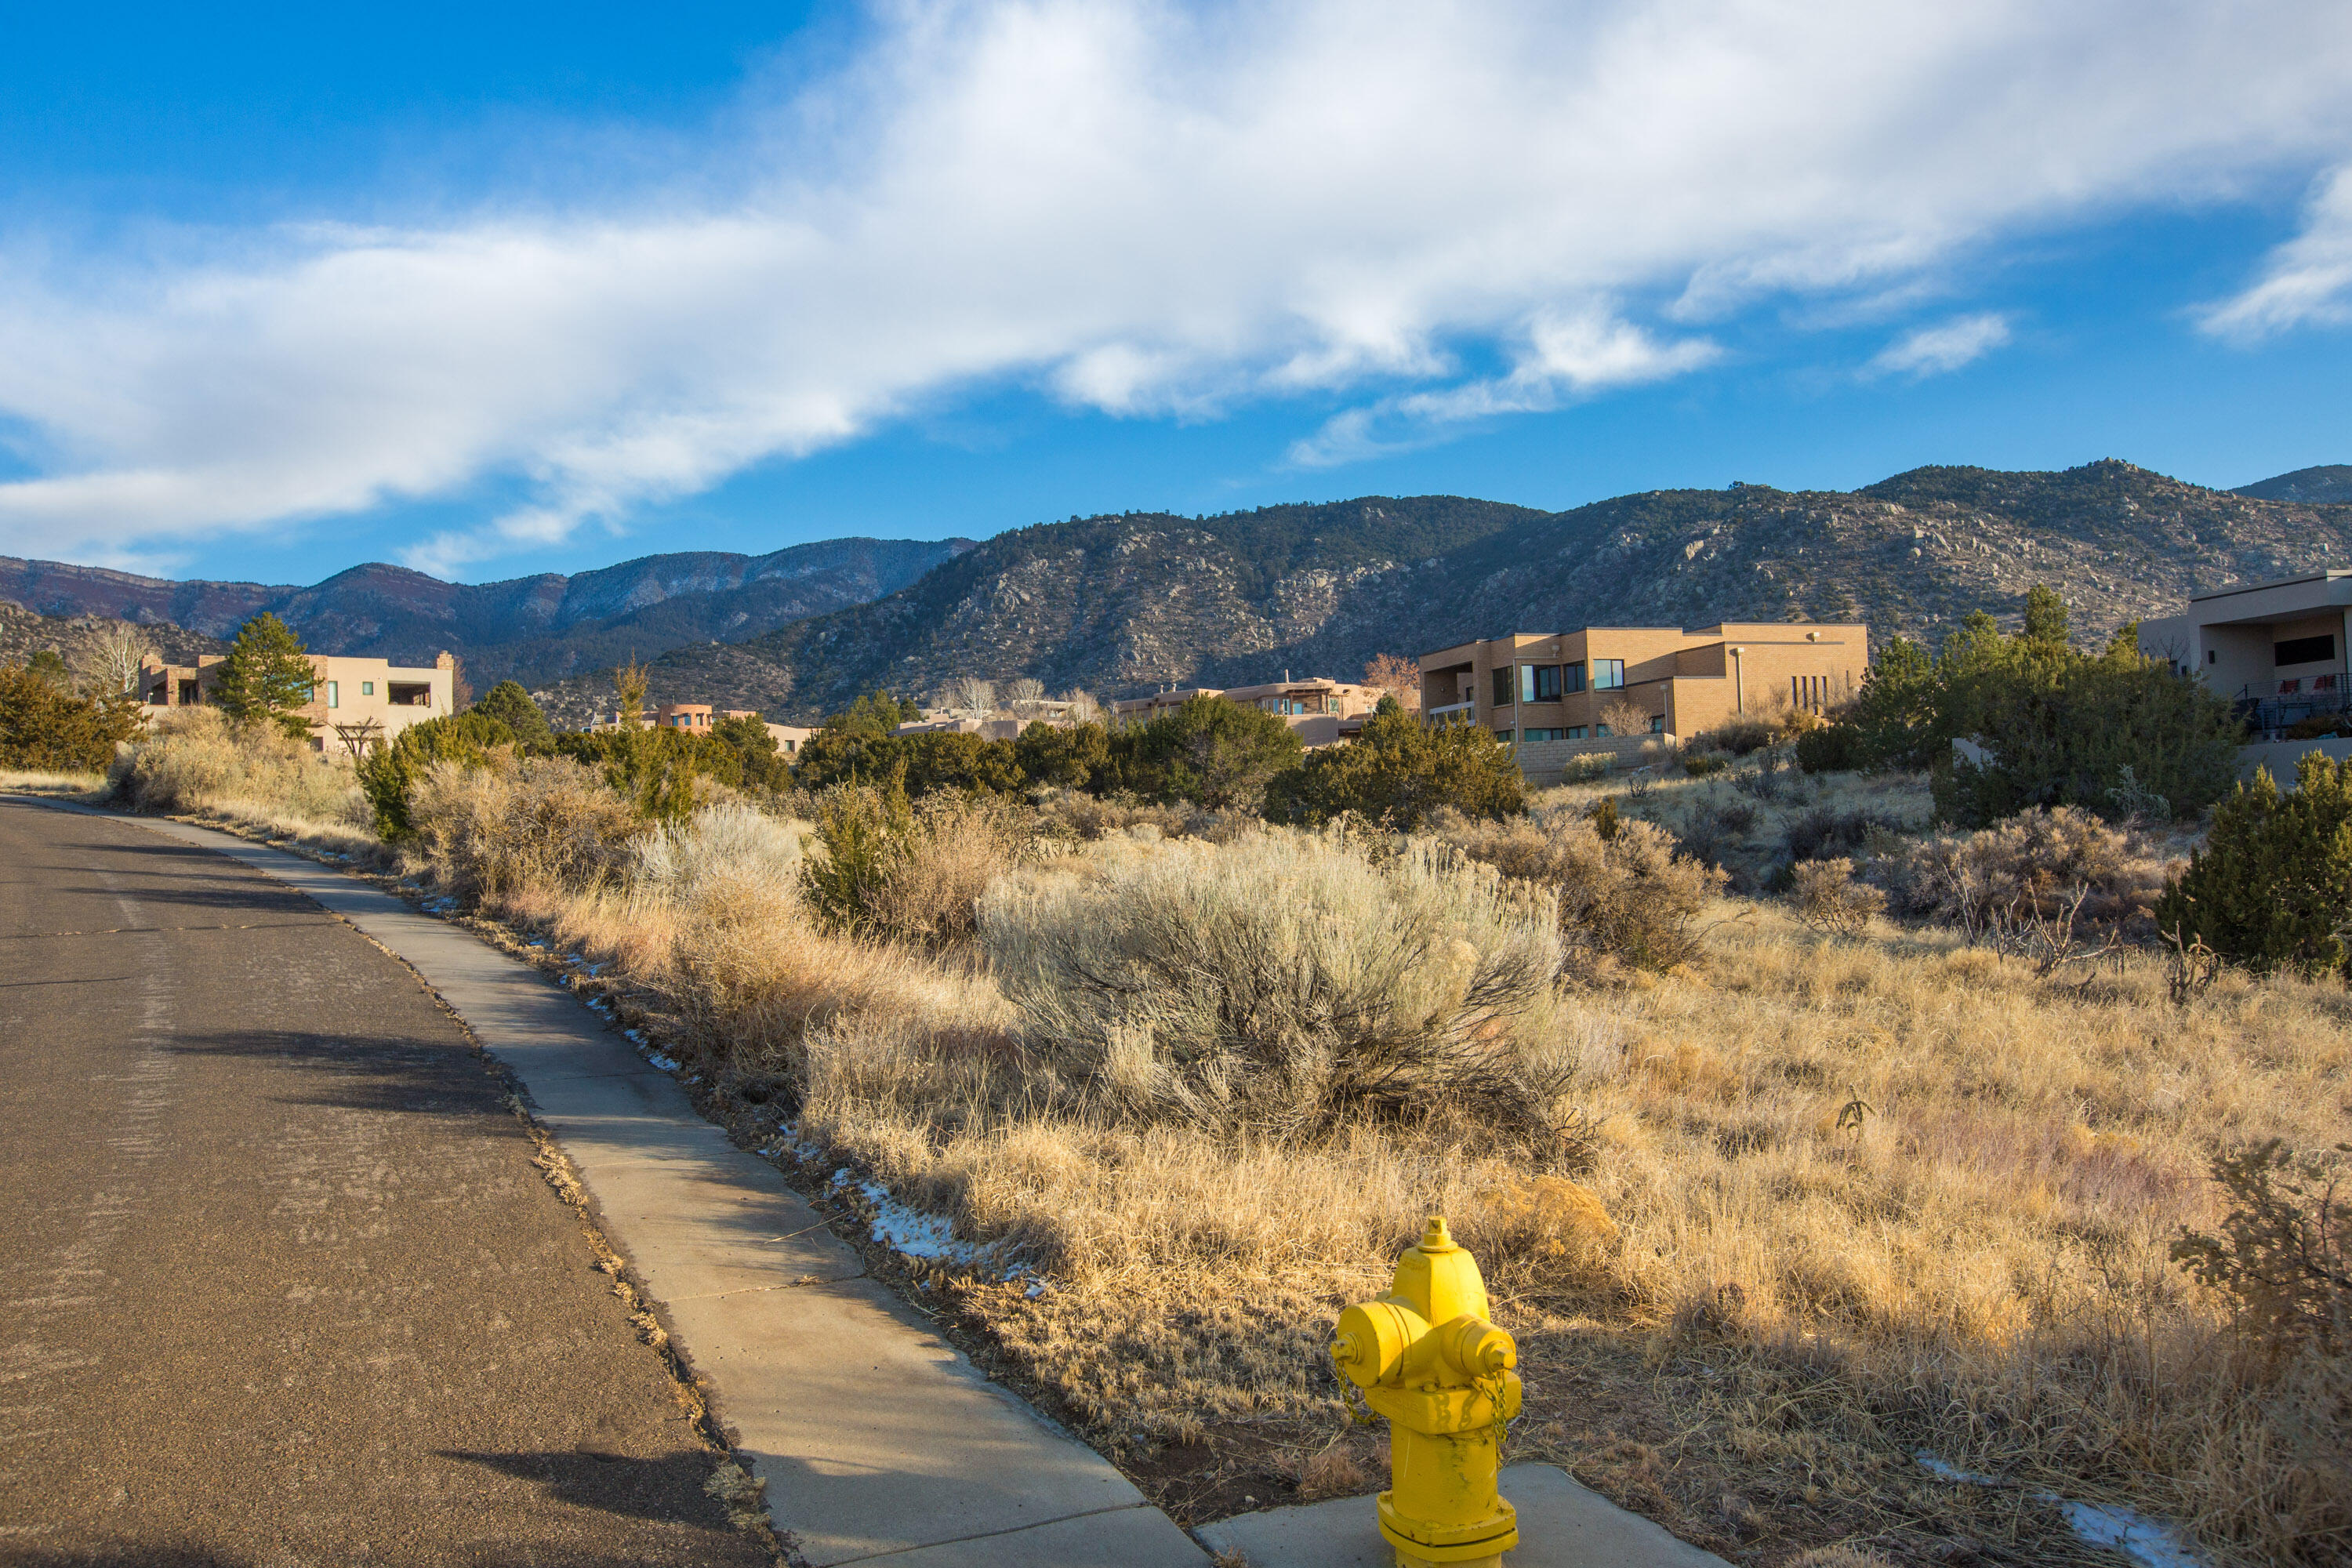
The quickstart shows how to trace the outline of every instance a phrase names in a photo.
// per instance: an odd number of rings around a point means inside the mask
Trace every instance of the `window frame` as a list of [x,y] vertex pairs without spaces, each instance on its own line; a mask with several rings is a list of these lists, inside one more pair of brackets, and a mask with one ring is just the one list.
[[1596,658],[1590,661],[1591,683],[1591,688],[1593,691],[1623,689],[1626,685],[1624,675],[1624,659],[1607,659]]

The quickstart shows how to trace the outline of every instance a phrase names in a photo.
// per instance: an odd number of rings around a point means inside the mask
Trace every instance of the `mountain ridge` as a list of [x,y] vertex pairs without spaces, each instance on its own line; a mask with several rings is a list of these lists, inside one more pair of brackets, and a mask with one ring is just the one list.
[[[1596,624],[1699,626],[1724,620],[1864,619],[1876,635],[1929,636],[1977,607],[2015,616],[2032,582],[2056,583],[2073,605],[2077,636],[2101,639],[2128,620],[2167,610],[2195,588],[2300,572],[2317,558],[2352,559],[2352,507],[2272,501],[2189,484],[2115,458],[2066,470],[2018,472],[1948,465],[1920,467],[1852,491],[1785,491],[1763,485],[1641,492],[1554,513],[1458,497],[1371,498],[1202,519],[1131,512],[1038,525],[988,541],[900,591],[730,645],[677,647],[652,664],[656,699],[708,700],[808,721],[877,686],[920,696],[957,674],[1000,679],[1017,674],[1115,696],[1163,685],[1239,684],[1293,672],[1350,677],[1376,652],[1412,654],[1475,637]],[[545,689],[550,712],[576,721],[610,699],[593,675]],[[1280,544],[1278,560],[1240,560],[1236,546]]]
[[205,580],[174,581],[71,563],[0,557],[0,598],[48,616],[96,615],[226,637],[253,614],[275,612],[306,639],[339,654],[423,665],[446,647],[464,658],[477,687],[510,676],[536,685],[633,655],[649,657],[683,644],[748,635],[894,591],[971,545],[970,540],[891,541],[852,538],[797,545],[761,555],[703,551],[657,554],[575,574],[542,574],[478,584],[452,584],[395,564],[363,563],[309,586]]

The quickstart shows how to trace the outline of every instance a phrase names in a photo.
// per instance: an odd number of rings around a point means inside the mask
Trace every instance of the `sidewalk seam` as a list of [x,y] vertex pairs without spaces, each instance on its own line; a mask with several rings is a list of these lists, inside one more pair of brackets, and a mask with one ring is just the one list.
[[1051,1525],[1154,1507],[1148,1500],[1136,1502],[1055,1516],[1001,1530],[919,1543],[858,1557],[836,1559],[829,1568],[853,1568],[854,1564],[886,1561],[947,1546],[1024,1533]]

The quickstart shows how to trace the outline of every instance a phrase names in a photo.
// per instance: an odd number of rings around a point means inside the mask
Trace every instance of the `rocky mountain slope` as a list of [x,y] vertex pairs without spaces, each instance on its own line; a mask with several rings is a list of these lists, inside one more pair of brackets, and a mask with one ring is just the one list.
[[[42,649],[58,652],[76,671],[85,668],[87,653],[106,631],[124,624],[116,618],[97,616],[51,616],[38,615],[14,604],[0,602],[0,666],[21,667]],[[193,664],[199,655],[225,653],[229,646],[219,639],[167,624],[142,624],[135,627],[147,648],[172,663]]]
[[356,567],[310,587],[209,581],[173,582],[96,568],[0,556],[0,598],[50,616],[101,615],[148,624],[168,624],[218,637],[233,637],[241,622],[264,609],[277,613],[318,651],[423,664],[445,647],[462,656],[478,689],[509,675],[533,685],[688,644],[752,637],[792,621],[893,593],[970,546],[966,541],[923,542],[847,539],[802,545],[759,556],[705,552],[655,555],[572,576],[550,574],[481,584],[457,584],[381,563]]
[[2318,504],[2352,504],[2352,465],[2330,465],[2303,468],[2236,489],[2232,493],[2257,499]]
[[[1116,696],[1167,684],[1234,684],[1309,673],[1350,677],[1376,652],[1412,654],[1474,637],[1599,624],[1701,626],[1723,620],[1864,619],[1874,632],[1930,637],[1976,607],[2013,616],[2032,583],[2053,583],[2069,598],[2078,635],[2101,638],[2126,621],[2166,611],[2192,590],[2352,561],[2352,507],[2271,500],[2187,484],[2114,459],[2055,473],[1928,467],[1853,491],[1790,492],[1755,485],[1629,495],[1556,514],[1454,498],[1370,499],[1201,520],[1137,513],[1045,525],[992,539],[900,592],[732,645],[677,647],[652,666],[656,698],[709,700],[808,721],[873,688],[926,695],[953,675],[1034,678]],[[574,719],[610,702],[608,682],[590,677],[545,690],[551,711]]]

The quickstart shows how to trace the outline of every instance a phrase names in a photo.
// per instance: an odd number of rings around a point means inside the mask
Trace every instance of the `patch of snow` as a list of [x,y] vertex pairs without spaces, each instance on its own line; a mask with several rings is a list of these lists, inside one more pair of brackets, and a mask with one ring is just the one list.
[[681,1065],[678,1061],[656,1052],[647,1057],[648,1062],[658,1069],[667,1073],[674,1073],[678,1070]]
[[[2210,1568],[2207,1560],[2196,1552],[2178,1528],[2120,1505],[2081,1503],[2039,1489],[2026,1489],[2026,1496],[2058,1505],[2076,1536],[2090,1545],[2115,1549],[2145,1568]],[[1915,1460],[1940,1479],[1971,1485],[2002,1488],[2015,1484],[1958,1468],[1924,1448],[1914,1452]]]

